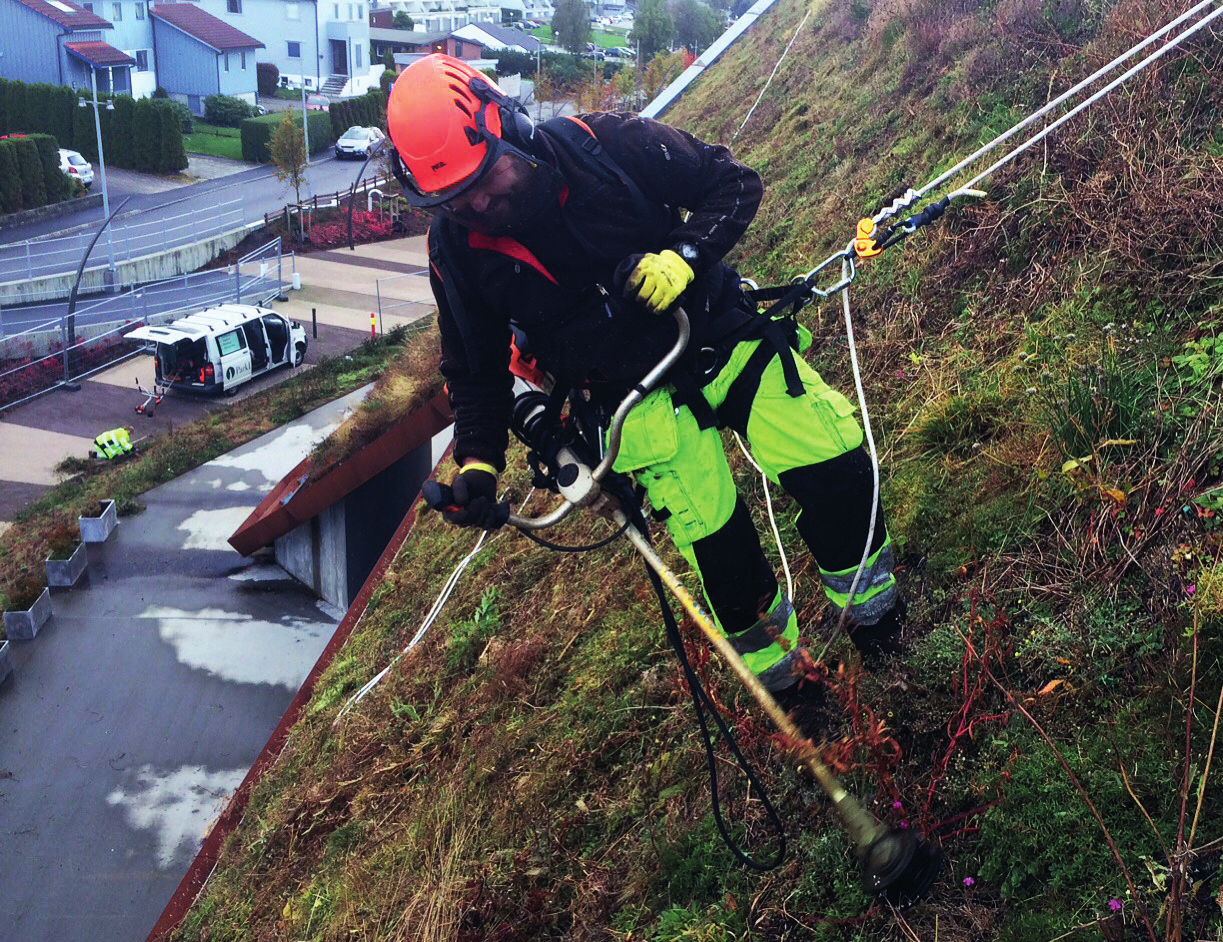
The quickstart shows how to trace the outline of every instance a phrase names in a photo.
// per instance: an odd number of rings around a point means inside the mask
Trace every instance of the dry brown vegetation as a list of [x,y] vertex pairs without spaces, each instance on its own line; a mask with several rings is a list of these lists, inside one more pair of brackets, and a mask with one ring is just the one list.
[[[1220,316],[1223,35],[1207,31],[988,181],[988,194],[866,264],[850,295],[910,615],[909,652],[879,671],[862,672],[845,639],[834,637],[809,561],[798,553],[795,595],[808,636],[833,647],[812,678],[828,687],[827,753],[850,788],[882,819],[920,829],[941,843],[948,863],[931,902],[897,913],[862,893],[854,854],[820,792],[791,769],[765,720],[689,631],[687,649],[781,812],[792,852],[779,869],[760,876],[738,865],[716,835],[690,706],[639,564],[620,543],[578,557],[550,554],[507,532],[481,550],[431,632],[364,701],[335,721],[347,697],[396,657],[475,537],[421,516],[279,762],[259,789],[207,890],[176,936],[183,939],[639,940],[824,939],[1052,940],[1217,938],[1223,803],[1215,753],[1221,683],[1223,465]],[[809,7],[782,0],[666,116],[704,138],[726,141],[767,179],[766,201],[736,258],[760,282],[799,275],[842,245],[898,184],[921,184],[1182,10],[1168,0],[830,1],[818,4],[751,120],[736,132]],[[763,858],[774,844],[759,802],[719,749],[723,802],[741,844]],[[804,313],[817,338],[811,362],[843,389],[851,378],[836,304]],[[579,544],[606,534],[605,523],[582,517],[555,538]],[[529,491],[521,453],[505,482],[516,505]],[[759,482],[735,465],[750,504],[762,505]],[[788,503],[779,506],[785,544],[798,547]]]

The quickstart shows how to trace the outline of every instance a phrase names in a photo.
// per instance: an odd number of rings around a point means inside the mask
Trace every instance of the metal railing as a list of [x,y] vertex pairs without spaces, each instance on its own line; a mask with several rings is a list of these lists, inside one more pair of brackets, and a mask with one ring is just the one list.
[[[114,232],[103,236],[87,270],[109,268],[112,252],[115,265],[161,252],[169,248],[201,241],[239,228],[247,224],[246,200],[235,199],[223,203],[193,208],[175,216],[145,222],[135,221],[112,227]],[[27,240],[0,246],[0,282],[45,278],[70,273],[75,270],[90,233],[39,240]]]
[[[286,204],[281,210],[263,214],[264,226],[270,226],[275,220],[284,220],[287,227],[291,215],[306,212],[313,212],[346,204],[352,192],[350,188],[327,194],[317,194],[298,204]],[[392,179],[389,175],[376,175],[364,178],[355,184],[357,197],[365,197],[370,191],[385,185]]]
[[429,301],[417,300],[384,300],[383,291],[384,284],[405,279],[429,279],[428,271],[412,272],[375,279],[378,319],[380,326],[384,314],[388,314],[404,308],[414,307],[429,310],[435,307],[435,304]]
[[288,287],[281,240],[277,237],[225,268],[197,272],[141,286],[75,310],[75,342],[69,345],[66,314],[8,337],[0,337],[0,411],[27,401],[49,390],[85,378],[143,350],[144,342],[124,340],[123,334],[144,324],[162,324],[217,304],[232,302],[261,305],[281,295]]

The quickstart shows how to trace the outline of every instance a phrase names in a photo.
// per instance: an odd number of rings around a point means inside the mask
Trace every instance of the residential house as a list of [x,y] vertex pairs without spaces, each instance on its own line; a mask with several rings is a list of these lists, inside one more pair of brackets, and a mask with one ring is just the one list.
[[79,89],[91,89],[95,79],[99,93],[126,93],[131,91],[131,69],[136,63],[135,59],[106,41],[114,29],[113,24],[88,8],[71,0],[0,0],[0,76],[24,82],[69,86]]
[[256,51],[265,47],[264,43],[204,10],[198,4],[186,2],[159,3],[150,9],[153,25],[153,44],[158,65],[157,75],[159,83],[173,99],[184,102],[195,115],[203,115],[205,97],[215,94],[231,96],[255,105],[257,98]]
[[148,9],[151,4],[143,0],[85,0],[82,5],[109,19],[114,29],[107,40],[115,47],[130,56],[135,62],[130,72],[130,93],[135,97],[146,97],[151,95],[157,87],[156,64],[153,52],[153,31]]
[[395,54],[398,63],[400,56],[405,56],[405,63],[421,56],[436,52],[444,53],[465,60],[477,60],[483,56],[482,46],[478,42],[457,37],[447,32],[423,32],[370,27],[370,39],[372,54],[375,60],[380,62],[387,51]]
[[282,85],[317,90],[332,97],[358,95],[378,84],[383,65],[370,52],[369,26],[366,0],[198,0],[199,6],[233,26],[262,41],[264,46],[258,61],[275,63],[280,73]]
[[534,55],[542,49],[542,44],[537,38],[519,30],[489,23],[472,24],[461,27],[454,31],[454,36],[477,42],[487,50],[494,51],[504,49],[527,53]]
[[413,18],[414,29],[425,32],[450,32],[470,23],[500,23],[502,18],[501,10],[507,0],[391,0],[384,6],[392,12],[406,12]]

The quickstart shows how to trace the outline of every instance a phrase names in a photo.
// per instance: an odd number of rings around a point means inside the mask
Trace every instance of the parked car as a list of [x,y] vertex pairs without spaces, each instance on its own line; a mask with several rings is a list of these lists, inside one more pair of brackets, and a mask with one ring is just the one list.
[[343,159],[349,157],[363,158],[369,155],[384,138],[384,133],[375,127],[352,126],[335,142],[335,155],[337,159]]
[[278,367],[289,365],[298,366],[303,362],[308,345],[304,327],[272,310],[249,305],[222,304],[185,317],[164,326],[144,326],[124,334],[126,339],[146,341],[153,344],[156,382],[169,388],[233,395],[242,383]]
[[92,166],[78,151],[59,148],[60,170],[74,180],[78,180],[87,188],[91,186],[94,180],[94,171]]

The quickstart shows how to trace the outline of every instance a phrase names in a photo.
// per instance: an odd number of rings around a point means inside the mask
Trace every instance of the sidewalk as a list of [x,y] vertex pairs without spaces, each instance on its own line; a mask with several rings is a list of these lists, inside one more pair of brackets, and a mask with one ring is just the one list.
[[[88,457],[95,435],[123,424],[132,427],[136,438],[160,436],[215,409],[240,402],[264,387],[286,380],[293,372],[282,368],[243,386],[233,399],[174,394],[167,396],[152,418],[133,412],[145,397],[136,390],[137,379],[148,388],[152,381],[152,358],[144,355],[125,361],[83,381],[79,393],[57,389],[29,403],[0,413],[0,539],[15,515],[58,482],[53,468],[67,456]],[[382,294],[384,315],[376,328],[380,333],[431,315],[435,308],[425,272],[427,254],[423,236],[295,257],[296,272],[302,277],[302,291],[288,291],[289,302],[273,302],[270,307],[302,323],[308,334],[307,368],[327,356],[341,355],[370,336],[370,314],[378,311],[378,293]]]
[[263,496],[362,399],[367,387],[145,494],[145,512],[123,520],[107,542],[88,546],[89,570],[78,587],[53,593],[54,616],[33,641],[12,642],[15,672],[0,688],[5,735],[0,737],[4,862],[0,891],[0,941],[124,942],[145,937],[182,878],[213,822],[243,778],[344,614],[323,604],[271,562],[240,557],[225,540]]

